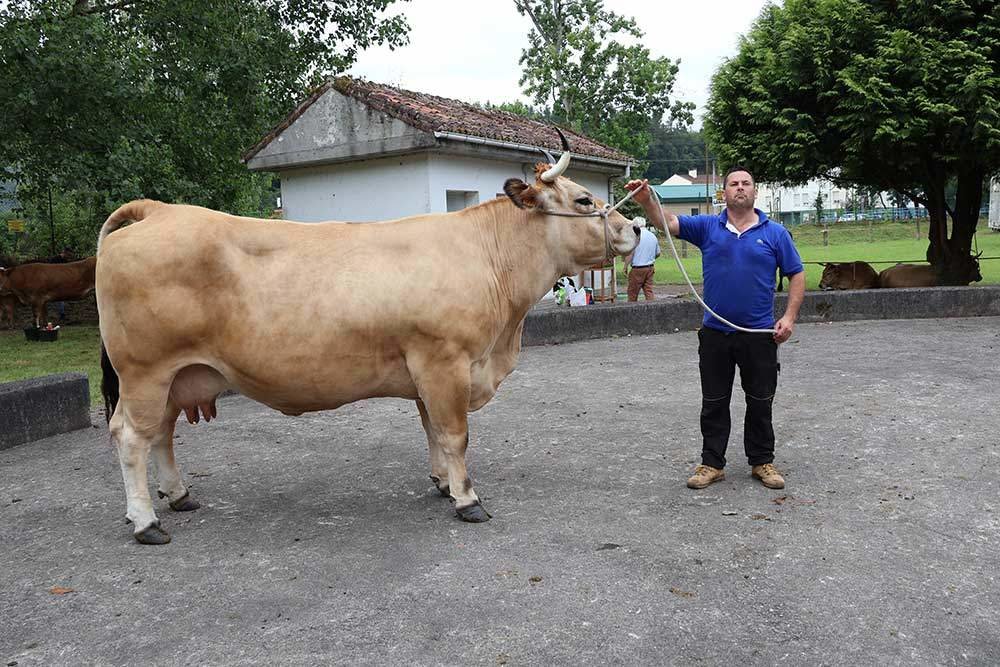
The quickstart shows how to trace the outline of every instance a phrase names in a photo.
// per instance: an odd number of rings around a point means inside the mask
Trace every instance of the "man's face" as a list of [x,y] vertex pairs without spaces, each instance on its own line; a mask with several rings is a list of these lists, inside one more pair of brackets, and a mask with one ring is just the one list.
[[728,208],[741,209],[752,209],[755,203],[756,191],[752,177],[747,171],[736,171],[728,175],[724,190],[725,201]]

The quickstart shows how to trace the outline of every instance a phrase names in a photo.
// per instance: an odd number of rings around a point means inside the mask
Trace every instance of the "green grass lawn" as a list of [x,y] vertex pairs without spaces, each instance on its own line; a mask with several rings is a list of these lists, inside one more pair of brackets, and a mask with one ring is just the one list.
[[89,381],[91,404],[96,405],[104,403],[100,392],[101,371],[100,366],[100,335],[97,325],[75,325],[60,328],[58,340],[53,342],[30,342],[26,340],[22,329],[0,330],[0,383],[59,373],[73,371],[87,374]]
[[[823,267],[810,262],[868,261],[878,272],[900,261],[918,261],[924,260],[928,243],[926,239],[926,221],[921,221],[921,238],[915,238],[914,223],[889,223],[873,224],[871,230],[863,223],[832,225],[829,229],[827,247],[822,244],[822,228],[812,225],[802,225],[791,229],[801,256],[806,265],[807,289],[817,290]],[[656,262],[655,283],[665,285],[683,285],[684,281],[664,238],[661,242],[662,253]],[[976,242],[984,257],[1000,257],[1000,233],[992,232],[982,220]],[[700,253],[696,248],[687,243],[687,257],[682,260],[690,278],[696,284],[702,282]],[[1000,259],[984,260],[980,262],[984,281],[975,284],[1000,284]],[[619,291],[623,292],[628,280],[618,271]],[[680,253],[681,241],[673,239]]]

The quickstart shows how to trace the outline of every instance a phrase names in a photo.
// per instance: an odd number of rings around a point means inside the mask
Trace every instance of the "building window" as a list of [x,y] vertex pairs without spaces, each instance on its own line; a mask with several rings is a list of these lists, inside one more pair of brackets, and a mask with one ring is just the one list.
[[479,204],[479,193],[476,191],[466,191],[446,190],[446,206],[448,212],[458,211],[471,206]]
[[694,216],[699,215],[700,213],[700,209],[698,208],[691,208],[691,215]]

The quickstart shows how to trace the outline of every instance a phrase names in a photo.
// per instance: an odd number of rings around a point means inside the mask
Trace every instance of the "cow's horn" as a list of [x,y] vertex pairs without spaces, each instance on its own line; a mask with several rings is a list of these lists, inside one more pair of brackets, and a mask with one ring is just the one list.
[[555,159],[550,152],[543,148],[537,149],[544,155],[548,162],[548,164],[555,164],[556,160]]
[[556,130],[560,137],[564,150],[557,163],[551,168],[543,173],[540,178],[544,182],[550,183],[554,182],[556,178],[563,174],[566,170],[569,164],[571,157],[568,141],[565,136],[557,126]]

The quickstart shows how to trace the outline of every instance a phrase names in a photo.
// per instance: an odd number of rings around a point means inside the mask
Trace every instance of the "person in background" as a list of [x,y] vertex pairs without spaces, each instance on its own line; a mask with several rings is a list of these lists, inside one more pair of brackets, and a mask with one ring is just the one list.
[[655,299],[653,291],[653,280],[655,269],[655,260],[660,254],[659,242],[655,235],[645,227],[646,220],[638,216],[633,222],[641,227],[639,243],[634,250],[624,258],[624,272],[628,280],[628,301],[633,302],[638,300],[639,291],[642,290],[646,301]]
[[[746,399],[744,447],[752,475],[768,488],[784,488],[785,480],[773,463],[775,438],[772,422],[772,407],[779,369],[777,347],[791,337],[804,296],[805,278],[802,261],[788,231],[754,206],[756,191],[754,177],[741,165],[727,171],[724,181],[725,209],[719,214],[688,216],[665,215],[651,195],[647,181],[631,180],[626,186],[654,224],[662,228],[665,218],[667,232],[701,248],[704,283],[704,301],[715,312],[739,327],[750,329],[774,329],[773,333],[750,333],[738,331],[706,312],[698,334],[702,403],[700,423],[703,440],[701,461],[686,485],[698,490],[725,478],[726,452],[731,427],[730,400],[737,366]],[[789,277],[788,298],[784,315],[774,322],[775,275],[777,270]]]

